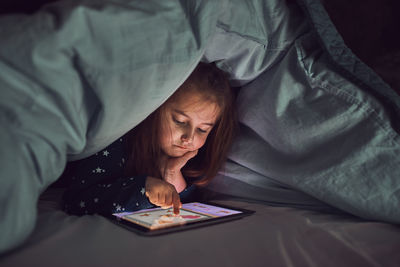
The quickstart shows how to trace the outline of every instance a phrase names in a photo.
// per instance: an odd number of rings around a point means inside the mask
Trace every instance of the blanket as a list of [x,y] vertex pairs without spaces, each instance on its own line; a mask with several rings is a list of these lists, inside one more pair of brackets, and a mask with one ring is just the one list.
[[[242,86],[237,102],[242,129],[230,153],[231,169],[240,170],[227,181],[215,179],[209,190],[255,199],[247,189],[240,190],[240,184],[259,190],[260,201],[270,201],[268,192],[277,188],[278,192],[300,192],[291,195],[291,203],[321,201],[365,218],[400,223],[398,165],[399,139],[397,126],[399,98],[378,76],[346,48],[318,0],[280,1],[144,1],[66,0],[47,5],[32,15],[11,14],[0,16],[0,111],[0,143],[0,201],[2,209],[0,216],[0,253],[16,247],[26,239],[35,225],[37,200],[39,195],[61,175],[67,161],[86,157],[100,150],[135,126],[166,100],[188,76],[200,60],[218,62],[218,66],[230,74],[232,86]],[[273,202],[286,204],[285,195],[275,194]],[[241,183],[230,187],[237,179]]]

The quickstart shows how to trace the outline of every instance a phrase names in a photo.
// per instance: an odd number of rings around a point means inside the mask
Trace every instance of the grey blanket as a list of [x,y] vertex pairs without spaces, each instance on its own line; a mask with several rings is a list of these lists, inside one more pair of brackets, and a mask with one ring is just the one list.
[[[365,218],[398,223],[400,219],[399,206],[399,137],[395,127],[399,98],[379,77],[355,57],[345,46],[317,0],[306,0],[296,3],[281,1],[138,1],[77,0],[56,2],[31,15],[0,16],[0,129],[0,163],[0,227],[1,231],[0,252],[6,251],[22,243],[35,227],[37,197],[60,176],[67,160],[85,157],[103,148],[135,126],[171,95],[187,77],[199,61],[218,61],[219,66],[230,73],[232,85],[243,86],[237,100],[242,129],[230,156],[236,175],[228,175],[252,188],[266,192],[258,197],[240,188],[225,186],[232,181],[216,180],[209,188],[215,191],[270,202],[269,192],[276,190],[280,192],[295,190],[311,196],[291,194],[291,202],[312,202],[317,199]],[[273,201],[285,204],[285,194],[275,194]]]

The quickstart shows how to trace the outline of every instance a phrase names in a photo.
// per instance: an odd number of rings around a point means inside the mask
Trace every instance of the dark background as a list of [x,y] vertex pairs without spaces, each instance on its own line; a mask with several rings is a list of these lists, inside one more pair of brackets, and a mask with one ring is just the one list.
[[347,46],[364,62],[372,68],[400,95],[400,0],[320,0],[324,5],[337,29],[342,36]]

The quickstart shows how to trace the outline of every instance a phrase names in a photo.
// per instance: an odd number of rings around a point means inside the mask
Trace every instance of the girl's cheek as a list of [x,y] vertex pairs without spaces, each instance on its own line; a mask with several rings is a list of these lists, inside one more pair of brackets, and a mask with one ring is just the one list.
[[179,130],[175,125],[171,125],[169,126],[171,141],[174,140],[179,140],[181,135]]
[[196,140],[194,145],[195,149],[199,149],[200,148],[205,144],[206,138],[200,137],[198,137],[197,140]]

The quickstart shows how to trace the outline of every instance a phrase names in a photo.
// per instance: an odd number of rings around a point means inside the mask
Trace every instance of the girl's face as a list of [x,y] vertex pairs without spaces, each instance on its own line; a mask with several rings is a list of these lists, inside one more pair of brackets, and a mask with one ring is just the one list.
[[190,151],[194,151],[197,150],[203,146],[219,115],[220,111],[219,106],[214,102],[209,100],[205,100],[203,96],[197,92],[184,92],[177,96],[173,101],[169,101],[165,104],[161,122],[160,137],[159,135],[161,149],[167,156],[174,157],[179,157]]

